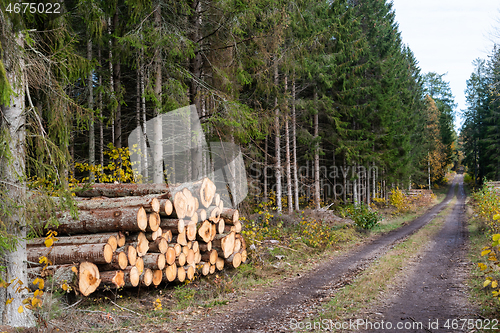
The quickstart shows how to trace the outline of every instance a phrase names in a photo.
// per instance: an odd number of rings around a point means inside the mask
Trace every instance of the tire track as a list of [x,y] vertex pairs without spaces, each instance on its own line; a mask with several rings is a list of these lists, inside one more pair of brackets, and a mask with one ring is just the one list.
[[448,215],[442,228],[434,238],[421,260],[416,266],[407,283],[403,286],[395,299],[387,306],[385,310],[379,311],[382,316],[376,319],[379,323],[383,320],[391,323],[392,329],[381,330],[370,329],[369,332],[394,332],[396,323],[401,323],[401,327],[405,327],[404,332],[466,332],[471,330],[466,320],[472,319],[476,320],[473,308],[469,303],[466,294],[467,288],[464,282],[466,275],[465,267],[469,264],[466,258],[466,250],[467,230],[465,222],[465,194],[462,181],[464,176],[457,176],[459,183],[457,201],[452,212]]
[[321,301],[322,295],[327,294],[345,284],[345,280],[351,280],[394,245],[415,232],[429,222],[446,207],[453,197],[456,183],[455,179],[445,199],[445,200],[408,224],[379,237],[355,250],[334,259],[324,264],[309,273],[266,294],[267,298],[251,302],[242,300],[243,306],[239,306],[240,311],[232,311],[230,316],[226,315],[213,316],[203,322],[205,323],[192,330],[196,332],[278,332],[289,331],[289,317],[297,318],[304,313],[304,305]]

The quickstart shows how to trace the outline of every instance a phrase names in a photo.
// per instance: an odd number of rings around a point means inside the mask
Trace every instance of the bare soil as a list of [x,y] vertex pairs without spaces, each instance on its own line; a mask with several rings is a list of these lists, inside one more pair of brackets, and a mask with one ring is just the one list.
[[414,263],[404,283],[392,288],[392,296],[385,300],[376,314],[367,320],[372,323],[390,322],[392,329],[386,325],[377,330],[371,324],[365,327],[370,331],[393,331],[398,324],[405,328],[404,332],[471,332],[475,326],[470,324],[478,319],[473,305],[469,303],[467,295],[468,289],[465,282],[471,264],[466,258],[468,237],[465,218],[465,195],[461,176],[457,176],[459,183],[457,198],[457,202],[448,216],[442,229],[428,245],[418,262]]
[[[291,319],[299,321],[308,317],[339,288],[347,284],[374,261],[385,253],[393,246],[407,237],[429,222],[453,199],[456,182],[451,187],[444,201],[427,211],[424,215],[401,227],[360,246],[347,254],[334,258],[307,274],[254,294],[249,295],[226,306],[217,309],[199,323],[191,326],[185,331],[198,332],[289,332]],[[456,250],[463,247],[465,236],[461,215],[463,211],[463,195],[450,217],[450,221],[440,234],[443,238],[436,239],[437,253],[433,250],[426,260],[425,265],[415,275],[416,281],[401,292],[414,296],[409,300],[405,294],[398,304],[396,299],[381,316],[393,319],[400,318],[402,313],[407,319],[425,317],[425,323],[430,318],[463,315],[460,309],[465,305],[461,297],[458,304],[456,300],[461,291],[458,277],[446,270],[452,268],[456,271],[463,259],[464,253]],[[437,279],[448,282],[443,286],[449,290],[449,296],[442,296],[441,285]],[[459,193],[463,193],[461,178],[457,177],[460,181]],[[412,315],[415,309],[423,309],[417,314]],[[441,313],[436,314],[429,312],[442,309]],[[434,258],[441,258],[442,262],[434,262]],[[453,264],[444,263],[453,259]],[[435,267],[436,264],[443,267]]]

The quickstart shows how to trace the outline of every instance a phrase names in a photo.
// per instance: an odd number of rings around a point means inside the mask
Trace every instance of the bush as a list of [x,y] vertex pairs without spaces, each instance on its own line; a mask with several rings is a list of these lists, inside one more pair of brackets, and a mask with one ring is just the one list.
[[341,209],[340,214],[341,216],[350,218],[354,221],[357,226],[363,229],[371,229],[378,224],[381,219],[381,217],[378,212],[371,210],[365,203],[361,203],[357,205],[349,205]]
[[396,208],[398,214],[399,213],[404,213],[409,211],[412,209],[411,200],[398,188],[391,190],[390,199],[390,204]]

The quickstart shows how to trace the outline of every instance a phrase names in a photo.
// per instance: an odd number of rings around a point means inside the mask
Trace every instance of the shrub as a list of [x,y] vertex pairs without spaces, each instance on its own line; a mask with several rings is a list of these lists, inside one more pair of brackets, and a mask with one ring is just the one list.
[[412,207],[411,206],[411,200],[398,188],[391,190],[390,199],[390,204],[396,208],[396,212],[399,213],[404,213],[410,211]]
[[371,210],[365,203],[361,203],[357,205],[349,205],[341,209],[340,214],[341,216],[350,218],[354,221],[357,226],[363,229],[371,229],[378,224],[381,218],[378,212]]

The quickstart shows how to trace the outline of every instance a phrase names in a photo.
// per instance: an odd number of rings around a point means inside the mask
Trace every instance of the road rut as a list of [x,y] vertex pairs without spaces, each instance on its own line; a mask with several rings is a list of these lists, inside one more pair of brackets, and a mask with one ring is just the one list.
[[230,315],[224,314],[212,316],[200,326],[194,328],[193,331],[200,332],[278,332],[289,331],[290,319],[305,314],[303,305],[315,299],[320,299],[332,289],[343,283],[343,279],[357,274],[362,271],[376,259],[382,255],[396,243],[412,234],[429,222],[448,205],[454,195],[456,181],[454,181],[445,199],[439,204],[431,208],[424,214],[410,223],[377,238],[344,255],[338,257],[322,265],[317,269],[295,280],[268,292],[265,297],[257,302],[241,299],[242,305],[237,307],[242,311],[232,311]]

